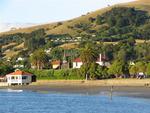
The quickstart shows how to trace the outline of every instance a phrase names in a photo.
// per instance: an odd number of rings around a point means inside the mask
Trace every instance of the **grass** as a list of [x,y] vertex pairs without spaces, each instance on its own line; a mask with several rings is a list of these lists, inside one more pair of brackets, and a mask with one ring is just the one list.
[[11,46],[16,46],[16,43],[12,42],[12,43],[7,44],[3,46],[2,45],[2,49],[5,49]]
[[24,47],[24,42],[14,47],[14,49],[23,49]]
[[73,49],[78,47],[78,44],[76,43],[66,43],[68,44],[64,44],[60,46],[61,48],[68,49]]
[[5,58],[11,58],[19,53],[21,51],[17,51],[9,50],[11,51],[6,51],[4,52],[5,56]]

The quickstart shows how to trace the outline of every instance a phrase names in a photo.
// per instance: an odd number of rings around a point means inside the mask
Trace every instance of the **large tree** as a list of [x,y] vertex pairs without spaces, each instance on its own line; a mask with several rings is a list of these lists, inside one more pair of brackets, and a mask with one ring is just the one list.
[[89,44],[85,45],[85,47],[81,50],[80,57],[82,61],[86,71],[85,76],[86,74],[86,79],[87,81],[88,77],[89,74],[87,70],[89,70],[90,67],[92,63],[95,63],[98,57],[98,53],[95,46],[92,44],[87,43]]
[[128,68],[125,63],[125,62],[119,60],[115,60],[117,61],[114,61],[112,65],[110,67],[108,71],[109,74],[111,75],[115,75],[116,77],[117,78],[127,73],[128,73]]
[[37,69],[43,69],[44,66],[46,66],[44,65],[48,63],[48,57],[45,52],[41,49],[38,50],[33,53],[34,54],[30,56],[32,57],[30,57],[32,65],[36,66]]

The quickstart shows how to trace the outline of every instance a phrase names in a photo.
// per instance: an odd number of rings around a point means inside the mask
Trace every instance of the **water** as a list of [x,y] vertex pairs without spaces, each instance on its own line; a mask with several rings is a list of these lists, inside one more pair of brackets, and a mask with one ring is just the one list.
[[53,92],[37,92],[17,90],[0,90],[0,113],[150,113],[150,100],[148,99],[134,98],[128,97],[114,96],[112,101],[108,95],[102,94],[91,95],[85,94],[64,94]]

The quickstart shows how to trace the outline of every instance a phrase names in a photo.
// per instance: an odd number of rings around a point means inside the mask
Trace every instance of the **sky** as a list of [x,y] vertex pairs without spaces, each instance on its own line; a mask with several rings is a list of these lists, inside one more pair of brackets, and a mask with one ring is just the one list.
[[61,21],[71,19],[82,15],[92,11],[106,7],[109,5],[111,5],[119,3],[132,1],[134,0],[0,0],[0,23],[43,23]]

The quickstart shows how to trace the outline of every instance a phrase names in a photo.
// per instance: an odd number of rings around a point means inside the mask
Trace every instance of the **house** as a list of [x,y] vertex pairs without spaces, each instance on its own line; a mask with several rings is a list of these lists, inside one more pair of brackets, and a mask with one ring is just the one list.
[[44,50],[46,54],[49,54],[51,52],[51,48],[46,49]]
[[12,67],[14,68],[24,68],[24,65],[20,64],[17,64]]
[[61,67],[61,61],[59,60],[54,60],[56,61],[52,61],[51,65],[52,63],[52,68],[55,69],[60,69]]
[[110,66],[110,62],[109,64],[108,59],[105,55],[99,54],[99,57],[96,62],[98,64],[101,66],[104,66],[109,67]]
[[80,58],[76,58],[73,62],[73,68],[80,68],[81,67],[83,63]]
[[24,59],[26,58],[18,57],[16,61],[17,62],[22,61],[26,60]]
[[[109,67],[110,65],[109,61],[108,63],[108,58],[105,57],[107,56],[100,54],[98,58],[97,59],[96,63],[100,65],[100,66],[104,66]],[[73,62],[73,68],[80,68],[83,64],[82,60],[80,58],[76,58]]]
[[27,85],[31,83],[32,83],[32,78],[33,74],[22,71],[17,69],[15,72],[11,73],[6,75],[7,80],[7,84],[10,85]]

